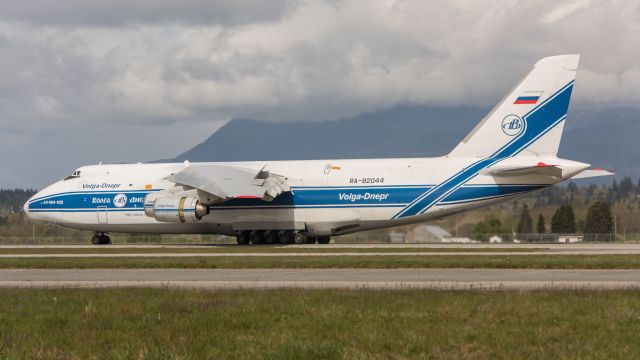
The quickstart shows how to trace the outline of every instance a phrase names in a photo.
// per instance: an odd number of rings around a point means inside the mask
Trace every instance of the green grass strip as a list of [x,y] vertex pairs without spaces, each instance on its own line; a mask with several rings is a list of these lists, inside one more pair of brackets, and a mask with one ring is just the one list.
[[636,359],[640,357],[640,293],[635,291],[551,291],[515,292],[316,290],[224,291],[200,291],[157,289],[66,289],[46,290],[2,289],[0,293],[0,358],[13,359],[39,358],[54,359],[131,358],[170,359],[494,359]]
[[549,250],[545,248],[464,248],[457,247],[453,248],[425,248],[421,247],[411,248],[402,247],[394,248],[387,247],[371,248],[341,248],[331,247],[303,248],[280,246],[242,246],[232,245],[230,246],[192,247],[188,246],[182,247],[128,247],[120,248],[104,246],[98,246],[89,248],[67,247],[35,248],[0,248],[0,254],[119,254],[160,253],[385,253],[392,252],[396,253],[415,252],[425,253],[448,252],[533,252]]

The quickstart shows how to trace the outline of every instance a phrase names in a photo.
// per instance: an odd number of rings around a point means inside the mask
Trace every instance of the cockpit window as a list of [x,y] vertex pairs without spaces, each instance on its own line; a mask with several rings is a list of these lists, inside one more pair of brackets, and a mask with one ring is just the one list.
[[72,174],[68,176],[64,179],[65,181],[71,179],[77,178],[80,177],[81,173],[81,171],[77,170],[72,173]]

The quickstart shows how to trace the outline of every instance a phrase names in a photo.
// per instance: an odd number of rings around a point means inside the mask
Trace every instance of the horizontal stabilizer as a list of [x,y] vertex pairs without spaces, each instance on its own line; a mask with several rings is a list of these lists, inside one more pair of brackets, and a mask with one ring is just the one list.
[[537,175],[548,176],[556,178],[562,178],[562,169],[555,165],[551,165],[540,162],[540,163],[531,166],[498,166],[485,169],[480,172],[481,174],[496,177],[524,176],[525,175]]
[[614,172],[613,172],[609,170],[595,169],[591,169],[593,170],[586,170],[571,178],[572,179],[590,178],[594,177],[607,176],[614,175]]

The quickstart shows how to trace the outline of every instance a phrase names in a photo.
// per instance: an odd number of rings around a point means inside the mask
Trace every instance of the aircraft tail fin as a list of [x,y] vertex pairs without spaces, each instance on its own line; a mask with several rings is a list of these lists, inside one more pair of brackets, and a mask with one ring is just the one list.
[[453,150],[448,156],[455,157],[511,157],[520,154],[528,156],[556,156],[560,142],[579,61],[580,54],[555,56],[544,58],[537,62],[533,68],[508,94]]

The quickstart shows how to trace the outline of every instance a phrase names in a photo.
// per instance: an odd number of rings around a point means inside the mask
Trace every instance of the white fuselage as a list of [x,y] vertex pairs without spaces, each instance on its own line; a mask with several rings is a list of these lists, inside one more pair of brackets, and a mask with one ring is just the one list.
[[[501,180],[477,172],[472,168],[481,158],[426,158],[278,161],[215,163],[259,171],[265,167],[272,173],[285,176],[292,191],[280,195],[270,202],[256,199],[239,198],[209,206],[210,213],[195,223],[166,223],[145,215],[144,199],[147,194],[175,187],[174,183],[165,179],[189,163],[153,164],[98,165],[79,168],[80,176],[56,182],[39,192],[25,204],[25,210],[32,219],[59,224],[70,228],[100,232],[207,233],[232,235],[241,230],[300,230],[315,235],[334,235],[419,222],[448,216],[511,199],[556,183],[570,177],[589,165],[555,158],[545,160],[563,168],[562,179],[543,176],[516,176]],[[514,157],[497,160],[501,166],[515,162]],[[523,158],[518,157],[517,162],[522,164]],[[530,162],[540,162],[539,157]]]

